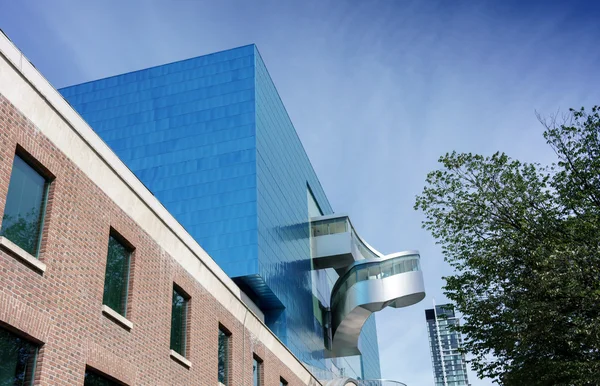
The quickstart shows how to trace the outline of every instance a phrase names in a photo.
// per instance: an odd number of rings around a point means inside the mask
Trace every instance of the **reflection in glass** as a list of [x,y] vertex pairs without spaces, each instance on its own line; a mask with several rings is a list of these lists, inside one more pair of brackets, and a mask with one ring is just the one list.
[[260,386],[260,383],[262,375],[261,363],[255,356],[253,359],[253,386]]
[[33,384],[37,350],[37,346],[0,327],[0,385],[5,386],[28,386]]
[[111,235],[109,240],[104,288],[103,303],[120,314],[126,316],[127,297],[129,276],[130,258],[131,252],[115,238]]
[[33,256],[37,256],[39,251],[40,238],[45,208],[45,203],[49,183],[19,156],[15,156],[13,165],[2,223],[0,231],[0,236],[4,236]]
[[94,372],[90,371],[86,369],[85,375],[84,386],[120,386],[120,384],[110,380]]
[[224,384],[224,385],[228,385],[228,377],[229,357],[228,359],[229,351],[229,335],[220,328],[218,338],[218,381]]
[[185,357],[186,343],[187,315],[187,308],[188,300],[174,288],[173,292],[172,305],[171,330],[171,335],[170,348]]

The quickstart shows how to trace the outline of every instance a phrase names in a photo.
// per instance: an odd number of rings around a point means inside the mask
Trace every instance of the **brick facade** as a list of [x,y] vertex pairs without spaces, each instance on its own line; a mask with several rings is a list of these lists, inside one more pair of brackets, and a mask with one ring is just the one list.
[[[263,386],[278,386],[281,376],[291,385],[305,384],[288,367],[255,336],[220,302],[120,208],[89,178],[0,93],[0,213],[3,213],[15,153],[23,154],[40,163],[53,178],[49,194],[39,258],[47,267],[44,273],[36,271],[5,249],[0,249],[0,324],[40,344],[35,380],[35,385],[82,385],[86,365],[129,385],[217,385],[217,345],[219,324],[231,332],[229,386],[252,385],[253,354],[263,361]],[[102,313],[103,287],[109,235],[112,228],[136,249],[132,253],[127,311],[127,319],[134,324],[131,331]],[[174,284],[191,296],[189,301],[186,358],[192,363],[190,369],[170,357],[171,296]]]

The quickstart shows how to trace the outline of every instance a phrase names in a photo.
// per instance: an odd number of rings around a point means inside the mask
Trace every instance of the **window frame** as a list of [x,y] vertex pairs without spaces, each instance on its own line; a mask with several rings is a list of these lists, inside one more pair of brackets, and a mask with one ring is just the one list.
[[[230,359],[232,339],[232,335],[230,331],[223,325],[219,322],[218,333],[218,340],[222,339],[221,338],[223,335],[225,339],[224,352],[225,350],[224,367],[224,371],[223,369],[224,376],[223,383],[219,378],[218,381],[222,385],[229,386],[231,382],[230,375],[230,371],[231,363]],[[218,352],[217,359],[218,357],[218,366],[217,371],[219,377],[219,366],[220,368],[219,360],[220,352]],[[219,351],[220,351],[220,346],[219,340],[217,345]]]
[[[110,227],[109,236],[107,246],[105,270],[104,271],[104,283],[102,304],[111,309],[123,317],[127,319],[129,304],[129,293],[131,277],[131,268],[133,257],[134,257],[135,247],[129,242],[118,232],[112,227]],[[122,292],[123,303],[121,307],[122,311],[113,308],[105,302],[106,290],[106,281],[109,264],[108,260],[110,252],[110,240],[111,238],[120,244],[127,252],[126,282]]]
[[[253,386],[261,386],[263,385],[263,381],[264,361],[255,353],[253,353]],[[254,383],[254,365],[256,362],[256,367],[257,381],[258,382]]]
[[37,174],[44,179],[44,185],[42,195],[42,201],[40,206],[39,223],[39,228],[37,232],[37,239],[35,243],[35,248],[34,253],[31,253],[14,241],[0,233],[0,236],[6,237],[10,241],[21,248],[27,253],[39,261],[41,253],[47,215],[50,191],[56,176],[52,173],[39,161],[21,146],[17,144],[12,161],[8,187],[6,191],[5,201],[5,205],[3,209],[2,218],[0,218],[0,232],[2,229],[3,218],[6,211],[6,206],[11,185],[10,184],[14,171],[15,161],[17,157],[33,170]]
[[111,376],[107,374],[88,365],[86,365],[84,375],[84,381],[83,386],[85,386],[85,382],[86,376],[87,374],[91,374],[111,383],[120,386],[126,386],[126,384]]
[[26,385],[31,386],[35,384],[36,378],[36,374],[38,363],[39,352],[41,347],[44,343],[32,339],[26,336],[20,331],[10,326],[11,325],[0,324],[0,330],[3,330],[9,336],[20,340],[26,344],[31,345],[33,349],[33,352],[29,361],[31,364],[31,368],[24,371],[24,375],[25,379],[29,378],[29,379]]
[[[189,336],[188,338],[189,331],[188,327],[189,323],[190,307],[191,296],[178,285],[173,282],[173,288],[171,300],[171,314],[170,337],[170,350],[172,350],[183,357],[187,359],[188,355],[188,346]],[[182,335],[180,339],[183,340],[180,343],[182,352],[180,352],[173,347],[173,305],[175,294],[179,295],[183,300],[184,307],[183,311],[182,320]]]

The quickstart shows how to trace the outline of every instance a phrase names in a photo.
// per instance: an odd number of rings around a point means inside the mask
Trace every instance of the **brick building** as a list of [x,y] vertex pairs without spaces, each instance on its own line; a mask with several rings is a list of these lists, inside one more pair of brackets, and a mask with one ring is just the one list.
[[319,383],[310,372],[263,323],[260,312],[232,281],[7,38],[0,33],[0,213],[4,213],[0,241],[0,384],[19,385],[193,385],[315,385]]

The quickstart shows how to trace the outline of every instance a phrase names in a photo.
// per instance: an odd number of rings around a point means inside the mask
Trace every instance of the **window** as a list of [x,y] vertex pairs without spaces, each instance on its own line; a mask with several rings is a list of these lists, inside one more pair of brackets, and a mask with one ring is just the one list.
[[49,184],[48,180],[40,174],[20,157],[16,154],[13,165],[2,223],[0,234],[33,256],[37,257],[40,249],[41,237]]
[[85,375],[84,386],[121,386],[121,384],[111,380],[93,371],[86,369]]
[[0,385],[33,385],[36,358],[37,354],[37,346],[10,332],[4,329],[0,328]]
[[312,236],[316,237],[317,236],[328,235],[347,232],[348,228],[347,217],[342,217],[344,218],[340,218],[329,220],[324,220],[312,223]]
[[224,385],[228,385],[229,379],[229,355],[230,333],[224,330],[224,328],[220,326],[219,330],[218,341],[218,381]]
[[346,218],[342,218],[344,219],[338,219],[329,224],[329,233],[332,234],[342,233],[347,232],[347,222]]
[[288,383],[284,378],[280,377],[280,386],[287,386],[288,384]]
[[126,316],[129,276],[131,249],[125,246],[113,234],[109,238],[107,258],[104,287],[103,304],[104,304],[125,317]]
[[253,386],[260,386],[262,383],[262,369],[263,363],[261,359],[258,356],[254,355],[253,360]]
[[172,350],[185,357],[186,345],[187,323],[187,312],[189,297],[176,288],[173,289],[171,324],[171,339],[170,347]]

